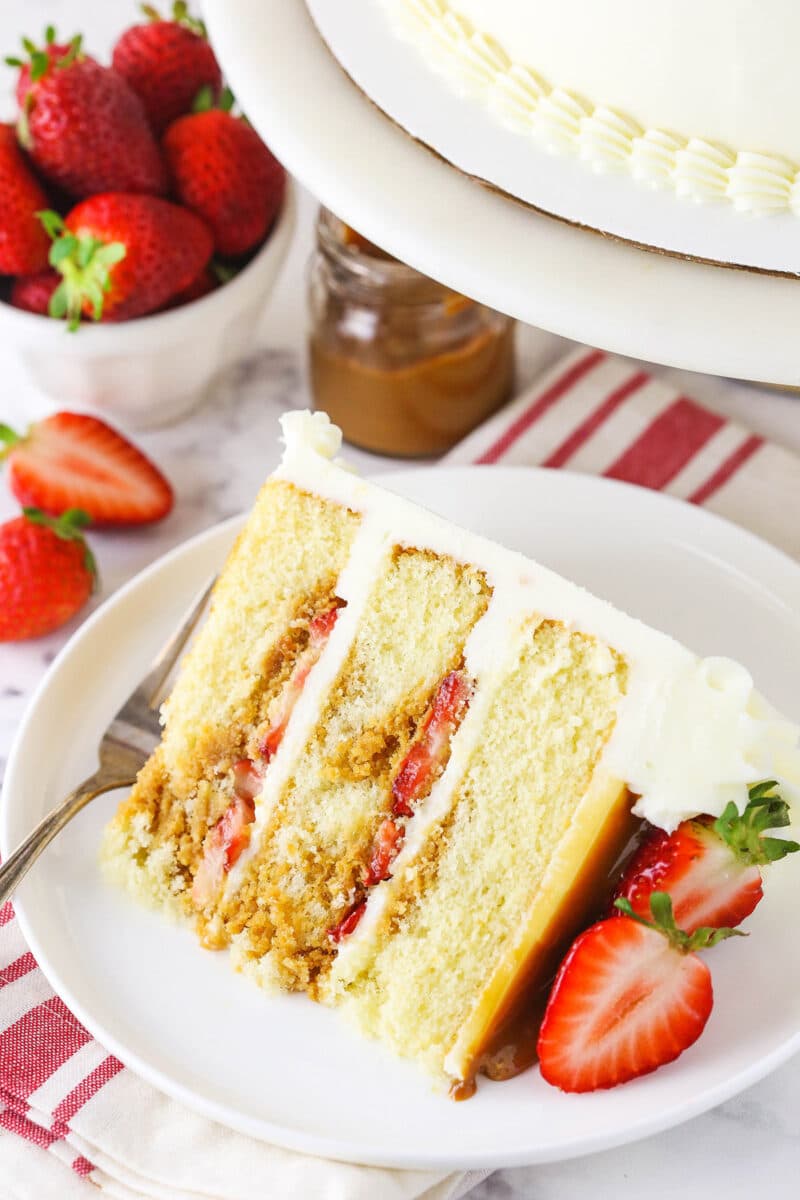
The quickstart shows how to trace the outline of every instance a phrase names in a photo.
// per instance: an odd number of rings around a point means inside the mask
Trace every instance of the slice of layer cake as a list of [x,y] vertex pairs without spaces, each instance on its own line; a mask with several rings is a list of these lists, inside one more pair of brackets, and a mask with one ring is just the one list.
[[136,892],[193,921],[205,946],[231,947],[234,961],[265,985],[300,991],[345,1010],[362,1028],[456,1084],[467,1084],[481,1068],[494,1075],[510,1074],[527,1064],[537,1025],[538,1001],[570,939],[596,914],[610,891],[610,877],[643,818],[670,830],[693,813],[720,814],[731,799],[743,809],[751,782],[768,777],[786,783],[798,778],[797,731],[754,692],[748,672],[726,659],[704,660],[535,563],[464,531],[355,476],[334,461],[341,435],[322,413],[284,416],[286,449],[281,466],[264,487],[215,589],[212,608],[164,709],[164,738],[106,832],[106,867]]

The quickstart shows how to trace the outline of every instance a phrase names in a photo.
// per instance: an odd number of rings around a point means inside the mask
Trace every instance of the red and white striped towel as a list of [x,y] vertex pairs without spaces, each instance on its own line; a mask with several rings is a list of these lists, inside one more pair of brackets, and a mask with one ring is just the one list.
[[[10,904],[0,911],[0,1129],[40,1146],[64,1164],[57,1185],[43,1185],[45,1156],[10,1183],[13,1200],[78,1199],[88,1191],[83,1176],[119,1200],[263,1200],[263,1196],[398,1200],[413,1197],[449,1200],[468,1191],[481,1176],[389,1171],[338,1164],[283,1151],[220,1128],[152,1089],[98,1045],[52,992],[21,939]],[[711,508],[800,557],[800,528],[786,498],[800,495],[800,459],[701,406],[669,385],[612,356],[583,347],[558,363],[538,383],[459,445],[447,458],[451,462],[538,464],[595,473],[657,489]]]
[[[280,1149],[226,1129],[166,1097],[138,1077],[95,1041],[53,992],[23,941],[10,902],[0,909],[0,1139],[0,1197],[4,1200],[86,1200],[97,1193],[90,1183],[115,1200],[331,1200],[457,1200],[473,1188],[488,1172],[449,1173],[379,1169],[334,1162]],[[50,1152],[36,1156],[31,1146]]]
[[531,464],[601,475],[651,488],[711,509],[800,558],[800,523],[788,505],[789,497],[800,497],[800,458],[688,398],[669,383],[652,376],[623,359],[584,346],[561,359],[535,385],[459,444],[447,457],[448,463]]

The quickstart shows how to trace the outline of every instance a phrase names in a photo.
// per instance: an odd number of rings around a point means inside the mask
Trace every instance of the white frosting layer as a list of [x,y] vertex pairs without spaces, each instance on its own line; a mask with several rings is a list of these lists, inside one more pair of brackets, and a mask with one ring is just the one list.
[[695,201],[726,200],[743,212],[800,212],[800,79],[790,49],[800,42],[800,5],[781,0],[778,13],[746,0],[670,0],[670,4],[642,6],[639,0],[574,0],[569,4],[524,0],[384,0],[399,33],[413,41],[431,63],[461,91],[479,97],[506,124],[557,152],[573,152],[597,169],[625,169],[647,184],[671,188]]
[[[370,590],[370,585],[391,547],[391,540],[383,523],[367,515],[359,528],[348,563],[337,582],[337,595],[346,602],[346,607],[340,610],[322,655],[313,668],[293,710],[284,735],[266,770],[261,791],[255,802],[255,816],[248,845],[226,877],[225,895],[229,897],[238,891],[249,863],[258,852],[263,832],[274,802],[278,799],[290,776],[293,765],[319,720],[322,698],[337,678],[356,633]],[[284,415],[282,421],[298,416],[304,419],[302,424],[305,450],[312,458],[327,462],[336,454],[341,443],[341,433],[324,414],[301,413]]]
[[[469,713],[456,737],[448,770],[428,799],[433,813],[480,733],[481,695],[489,696],[524,616],[536,614],[593,635],[619,652],[629,664],[629,685],[601,764],[639,796],[635,812],[669,831],[687,816],[700,812],[719,815],[730,800],[744,808],[748,784],[766,778],[778,779],[789,799],[800,780],[799,728],[780,717],[754,690],[752,678],[742,666],[723,658],[701,660],[671,638],[647,626],[530,559],[462,529],[397,496],[348,472],[335,460],[341,436],[324,413],[293,412],[281,418],[286,449],[276,476],[365,514],[364,524],[340,583],[340,593],[349,601],[317,666],[312,673],[274,764],[267,773],[265,793],[279,786],[281,757],[287,762],[312,724],[356,627],[359,613],[371,589],[381,546],[397,544],[430,549],[483,569],[494,591],[489,607],[470,637],[465,654],[467,669],[478,685]],[[402,854],[411,855],[428,822],[424,817]]]

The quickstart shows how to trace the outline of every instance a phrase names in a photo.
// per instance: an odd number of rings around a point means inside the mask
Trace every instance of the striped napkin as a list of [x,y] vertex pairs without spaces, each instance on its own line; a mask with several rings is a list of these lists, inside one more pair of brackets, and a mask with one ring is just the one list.
[[[390,1171],[329,1162],[282,1150],[223,1129],[153,1090],[95,1042],[49,987],[21,937],[10,904],[0,910],[0,1145],[0,1176],[10,1178],[12,1200],[40,1200],[49,1194],[65,1200],[90,1196],[87,1180],[118,1200],[254,1200],[308,1197],[317,1200],[455,1200],[474,1187],[483,1175]],[[756,532],[800,558],[800,524],[788,508],[787,497],[800,495],[800,459],[712,412],[624,360],[582,347],[561,360],[530,389],[471,435],[447,457],[450,463],[538,464],[598,474],[660,490],[711,509]],[[50,1153],[33,1158],[22,1138]]]
[[582,346],[557,362],[536,384],[465,439],[445,457],[449,463],[538,465],[600,475],[654,489],[706,507],[761,536],[800,559],[800,523],[787,504],[788,498],[800,496],[800,458],[697,403],[664,380],[653,377],[626,360]]

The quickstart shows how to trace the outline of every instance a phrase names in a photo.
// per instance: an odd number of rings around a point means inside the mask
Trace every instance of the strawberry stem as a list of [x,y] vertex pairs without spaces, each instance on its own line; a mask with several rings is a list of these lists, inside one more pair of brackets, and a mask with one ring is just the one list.
[[52,61],[46,49],[56,44],[56,31],[54,25],[47,25],[44,36],[45,49],[40,48],[30,38],[24,37],[20,41],[27,55],[27,60],[18,56],[8,56],[4,59],[7,65],[17,68],[29,65],[31,82],[37,82],[44,76],[51,65],[55,68],[62,69],[70,66],[81,56],[83,34],[77,34],[70,40],[63,54],[58,58]]
[[221,261],[213,257],[209,264],[209,268],[219,284],[225,284],[234,278],[238,272],[237,268]]
[[193,16],[190,12],[187,3],[183,0],[175,0],[172,11],[172,16],[174,21],[201,37],[207,38],[207,29],[205,23],[200,19]]
[[622,898],[616,900],[615,905],[624,915],[648,928],[654,929],[665,936],[673,947],[683,953],[687,953],[710,948],[732,936],[748,936],[739,930],[723,927],[719,928],[701,927],[689,934],[677,926],[674,917],[671,898],[667,892],[656,891],[650,895],[650,907],[653,920],[648,920],[634,912],[629,900]]
[[[175,0],[172,9],[172,21],[186,28],[201,37],[207,38],[207,30],[205,24],[201,19],[193,17],[189,11],[187,3],[183,0]],[[148,3],[142,3],[139,8],[149,21],[154,22],[162,21],[164,19],[159,11],[155,6]]]
[[0,463],[10,453],[13,448],[24,440],[23,436],[18,434],[11,427],[4,423],[0,422],[0,442],[3,446],[0,450]]
[[67,541],[75,541],[81,543],[84,550],[84,565],[94,579],[96,585],[98,574],[95,558],[81,531],[91,523],[91,516],[80,508],[70,508],[57,517],[49,516],[40,509],[32,506],[23,506],[24,515],[31,523],[48,528],[58,537]]
[[211,111],[217,109],[221,111],[230,113],[235,103],[235,97],[231,89],[226,85],[217,96],[211,85],[205,84],[198,91],[192,104],[192,113],[199,113]]
[[766,865],[800,849],[800,843],[786,839],[761,836],[769,829],[785,827],[791,822],[788,805],[775,790],[779,784],[774,780],[766,780],[751,786],[749,790],[749,802],[741,815],[733,801],[728,804],[722,814],[713,824],[714,831],[731,849],[739,860],[749,865]]
[[214,108],[214,95],[211,86],[206,84],[199,89],[192,104],[192,113],[208,112]]
[[69,331],[76,331],[87,303],[91,308],[92,320],[102,320],[104,296],[111,288],[111,268],[126,256],[126,247],[120,242],[107,243],[89,235],[79,236],[67,230],[63,220],[57,212],[47,210],[37,214],[45,230],[53,241],[49,254],[50,265],[62,275],[62,280],[51,296],[49,304],[49,315],[56,319],[66,319]]

